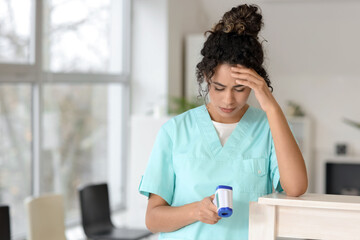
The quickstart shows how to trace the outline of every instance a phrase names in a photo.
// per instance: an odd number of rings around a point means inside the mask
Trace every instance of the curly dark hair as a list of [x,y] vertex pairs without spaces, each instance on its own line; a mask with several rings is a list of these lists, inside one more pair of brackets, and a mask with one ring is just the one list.
[[[196,74],[199,87],[199,97],[206,96],[209,90],[211,79],[215,72],[215,68],[220,64],[226,63],[231,65],[240,64],[248,68],[254,69],[266,82],[271,91],[273,91],[270,80],[266,71],[263,66],[264,56],[262,45],[258,40],[258,34],[263,25],[261,12],[259,7],[255,5],[250,5],[244,4],[233,8],[224,14],[221,20],[209,31],[205,31],[205,36],[209,34],[201,51],[202,59],[197,65]],[[202,86],[205,80],[208,85],[207,88],[203,91]]]

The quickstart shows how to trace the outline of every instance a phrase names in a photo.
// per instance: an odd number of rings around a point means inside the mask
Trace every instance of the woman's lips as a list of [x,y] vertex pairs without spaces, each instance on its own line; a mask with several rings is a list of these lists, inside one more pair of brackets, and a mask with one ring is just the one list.
[[220,106],[221,111],[225,112],[226,113],[230,113],[236,108],[221,108]]

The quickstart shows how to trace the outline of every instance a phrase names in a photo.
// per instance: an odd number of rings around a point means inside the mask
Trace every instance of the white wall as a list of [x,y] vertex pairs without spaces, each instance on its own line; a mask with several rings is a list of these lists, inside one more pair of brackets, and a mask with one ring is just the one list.
[[167,96],[168,82],[168,0],[132,0],[132,47],[131,56],[132,60],[131,73],[131,114],[144,114],[153,108],[152,106],[159,103],[163,103]]
[[267,26],[264,33],[268,41],[267,47],[269,60],[268,62],[269,70],[275,86],[275,95],[283,107],[287,100],[293,100],[299,103],[304,107],[308,114],[312,116],[316,124],[316,136],[315,147],[317,153],[332,154],[335,142],[348,142],[352,154],[360,156],[360,131],[346,125],[342,121],[343,116],[351,119],[360,121],[360,96],[358,92],[360,88],[359,76],[360,72],[360,63],[359,59],[360,51],[360,30],[359,26],[360,18],[360,2],[331,2],[327,3],[321,2],[281,4],[272,4],[264,5],[263,9]]
[[183,48],[185,35],[191,33],[203,32],[206,28],[207,18],[198,1],[188,0],[133,0],[132,50],[131,109],[131,114],[149,114],[153,109],[153,105],[159,105],[163,108],[167,106],[167,101],[169,96],[181,96],[183,87],[183,55],[184,50]]
[[184,56],[185,36],[194,33],[202,33],[206,31],[208,21],[207,16],[201,6],[199,1],[189,0],[169,0],[169,77],[168,92],[170,96],[174,96],[178,97],[183,95],[183,84],[185,76],[184,68]]

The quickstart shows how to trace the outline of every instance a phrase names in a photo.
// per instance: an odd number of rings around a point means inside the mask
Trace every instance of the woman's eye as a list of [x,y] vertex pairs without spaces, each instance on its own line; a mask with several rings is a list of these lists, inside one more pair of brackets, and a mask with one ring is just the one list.
[[223,88],[216,88],[215,86],[215,90],[218,91],[223,91],[225,89]]
[[235,89],[236,92],[243,92],[244,91],[244,87],[243,89]]

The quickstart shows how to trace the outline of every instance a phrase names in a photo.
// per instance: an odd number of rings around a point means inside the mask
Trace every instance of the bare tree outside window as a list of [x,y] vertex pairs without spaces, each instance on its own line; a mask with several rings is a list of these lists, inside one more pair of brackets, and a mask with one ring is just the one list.
[[112,43],[113,39],[111,29],[111,20],[113,19],[112,4],[110,0],[95,1],[91,0],[50,0],[47,8],[49,19],[49,23],[45,33],[45,43],[48,47],[48,69],[53,72],[119,72],[120,63],[117,68],[112,67],[111,61]]
[[58,85],[46,85],[44,89],[44,111],[42,115],[43,121],[43,142],[41,170],[41,192],[59,192],[65,194],[66,212],[69,217],[79,217],[77,188],[82,184],[92,182],[107,182],[108,150],[108,136],[109,132],[108,119],[111,115],[108,111],[108,87],[99,85],[94,86],[90,85],[73,85],[62,84]]
[[31,107],[30,103],[31,96],[30,85],[23,84],[15,85],[6,84],[8,85],[0,85],[0,203],[7,204],[11,204],[11,216],[14,229],[18,229],[25,228],[25,211],[23,203],[24,199],[31,194],[31,117]]
[[[79,217],[77,189],[81,184],[108,180],[109,152],[109,133],[118,135],[117,139],[120,143],[120,132],[114,132],[109,126],[113,114],[119,114],[120,108],[115,112],[109,112],[107,106],[112,103],[108,100],[114,95],[120,95],[121,91],[111,91],[112,86],[106,85],[76,84],[45,84],[43,94],[43,104],[44,108],[42,113],[43,127],[43,146],[41,159],[41,192],[61,192],[65,194],[66,212],[68,217]],[[50,20],[45,35],[48,60],[44,62],[50,72],[79,72],[93,73],[103,72],[108,73],[117,68],[112,68],[111,48],[112,34],[110,30],[113,11],[112,5],[119,0],[94,1],[90,0],[50,0],[45,10]],[[120,200],[118,196],[114,204],[118,204]],[[120,121],[116,125],[120,128]]]
[[9,63],[30,63],[30,40],[31,18],[31,8],[32,0],[1,0],[0,3],[0,62]]
[[[23,200],[28,196],[50,192],[60,193],[64,195],[66,221],[79,219],[78,198],[77,189],[80,185],[95,182],[108,182],[111,192],[111,203],[118,208],[121,204],[123,187],[122,168],[123,131],[125,119],[126,99],[128,79],[124,69],[123,55],[125,51],[123,43],[123,5],[127,0],[4,0],[0,0],[0,68],[6,71],[6,75],[0,75],[0,203],[10,204],[12,221],[11,226],[14,239],[23,239],[26,231],[26,217]],[[34,23],[34,14],[41,14],[42,18]],[[37,31],[33,27],[43,29],[42,35]],[[34,54],[41,57],[39,62]],[[39,156],[33,152],[40,151]],[[39,40],[43,45],[37,44]]]

